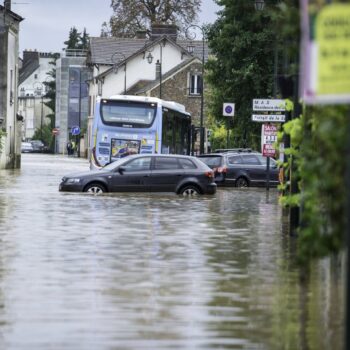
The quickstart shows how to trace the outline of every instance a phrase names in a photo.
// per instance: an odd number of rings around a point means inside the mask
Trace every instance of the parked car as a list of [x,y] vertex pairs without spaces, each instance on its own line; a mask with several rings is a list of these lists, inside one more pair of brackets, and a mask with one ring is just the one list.
[[46,152],[48,150],[44,143],[40,140],[31,140],[30,143],[31,143],[33,147],[33,151],[39,153]]
[[[214,171],[215,177],[215,182],[219,185],[242,187],[257,186],[261,186],[266,185],[266,176],[267,172],[266,161],[266,157],[263,157],[261,153],[250,150],[238,149],[240,150],[234,150],[197,156],[198,158],[210,167]],[[276,161],[270,157],[270,186],[277,186],[279,183],[278,175],[279,171]]]
[[59,186],[60,191],[88,192],[96,194],[107,192],[173,192],[184,195],[213,194],[216,192],[216,185],[214,181],[214,172],[207,166],[197,158],[188,156],[172,155],[158,155],[154,154],[144,155],[139,154],[125,157],[107,165],[101,169],[87,172],[71,174],[63,177],[61,184]]
[[24,153],[32,153],[34,150],[32,144],[29,142],[22,142],[21,145],[21,152]]

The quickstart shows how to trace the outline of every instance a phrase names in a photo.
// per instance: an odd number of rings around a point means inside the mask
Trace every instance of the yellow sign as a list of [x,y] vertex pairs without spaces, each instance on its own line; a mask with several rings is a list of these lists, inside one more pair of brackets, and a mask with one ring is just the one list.
[[345,94],[350,94],[350,4],[335,3],[324,7],[317,17],[316,28],[316,36],[318,48],[318,59],[316,93],[324,95]]

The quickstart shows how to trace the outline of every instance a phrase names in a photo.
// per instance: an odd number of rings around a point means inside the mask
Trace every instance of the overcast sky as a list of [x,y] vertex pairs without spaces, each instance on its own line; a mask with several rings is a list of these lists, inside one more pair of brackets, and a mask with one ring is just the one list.
[[[20,50],[21,56],[24,49],[35,49],[41,52],[60,52],[64,46],[63,42],[67,40],[70,28],[74,26],[81,32],[86,27],[88,33],[92,36],[99,36],[101,31],[101,25],[104,21],[108,21],[112,13],[110,6],[111,0],[12,0],[12,10],[21,16],[25,18],[20,27]],[[213,0],[202,0],[202,11],[200,15],[200,22],[214,22],[216,18],[215,12],[218,11],[218,7]],[[1,5],[4,0],[0,0]]]

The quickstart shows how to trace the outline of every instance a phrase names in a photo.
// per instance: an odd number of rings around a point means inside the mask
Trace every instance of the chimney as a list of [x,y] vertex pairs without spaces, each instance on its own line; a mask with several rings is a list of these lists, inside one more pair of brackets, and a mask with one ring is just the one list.
[[11,8],[11,0],[4,0],[4,6],[5,10],[9,10],[10,12]]
[[135,38],[138,39],[146,39],[147,35],[147,31],[145,30],[138,30],[137,32],[136,30]]
[[177,39],[177,31],[178,29],[176,25],[170,24],[161,24],[153,23],[151,26],[151,40],[156,40],[161,37],[166,36],[170,37],[172,40],[176,41]]
[[24,51],[23,52],[23,66],[27,65],[29,61],[35,61],[39,62],[39,52],[35,50],[36,51],[26,50]]

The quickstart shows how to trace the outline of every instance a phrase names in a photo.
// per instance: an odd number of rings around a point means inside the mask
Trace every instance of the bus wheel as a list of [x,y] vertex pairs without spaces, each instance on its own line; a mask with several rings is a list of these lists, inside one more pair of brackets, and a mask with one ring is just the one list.
[[104,186],[100,184],[94,183],[88,185],[84,188],[84,192],[91,193],[95,195],[98,195],[103,193],[107,191],[106,190]]
[[199,188],[193,185],[187,185],[182,188],[179,193],[184,196],[195,196],[200,194]]

